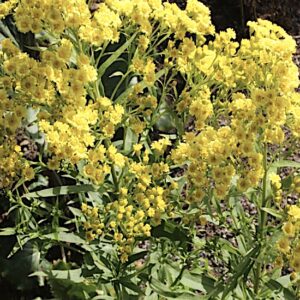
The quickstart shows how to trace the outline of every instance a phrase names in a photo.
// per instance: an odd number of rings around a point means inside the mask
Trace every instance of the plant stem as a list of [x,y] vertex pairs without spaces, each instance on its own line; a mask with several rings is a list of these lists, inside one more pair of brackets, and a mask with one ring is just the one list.
[[[268,199],[267,198],[267,156],[267,146],[266,144],[264,145],[263,162],[264,174],[263,181],[262,200],[261,208],[264,208],[267,204]],[[266,221],[266,212],[264,211],[260,211],[260,218],[261,216],[259,232],[260,234],[260,238],[263,238],[264,234],[265,225]]]
[[113,283],[116,294],[116,299],[118,300],[122,300],[123,298],[122,293],[120,288],[119,283],[114,283],[114,285]]
[[112,94],[110,98],[113,100],[117,92],[121,85],[126,79],[130,73],[131,71],[128,70],[125,74],[124,73],[114,89]]
[[[116,192],[117,191],[119,190],[119,184],[118,179],[115,168],[114,163],[112,163],[111,166],[112,177]],[[104,144],[107,150],[109,147],[109,142],[106,140],[104,140]]]
[[63,245],[60,245],[62,260],[65,264],[67,261],[65,251]]
[[[262,195],[261,204],[259,212],[260,213],[259,215],[260,219],[258,221],[259,223],[257,228],[257,232],[256,236],[259,241],[263,241],[266,222],[266,212],[261,208],[264,208],[267,204],[268,199],[267,198],[267,149],[267,145],[265,142],[263,152],[263,161],[264,175],[263,180]],[[259,290],[259,284],[260,286],[262,263],[258,261],[257,266],[257,267],[254,273],[255,277],[254,288],[255,294],[257,294]]]

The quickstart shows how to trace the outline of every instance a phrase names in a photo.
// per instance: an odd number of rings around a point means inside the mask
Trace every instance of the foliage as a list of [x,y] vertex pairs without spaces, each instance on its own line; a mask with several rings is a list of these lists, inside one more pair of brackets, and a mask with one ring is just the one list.
[[[289,158],[297,149],[300,133],[300,97],[295,91],[299,84],[298,71],[292,59],[296,43],[282,28],[265,20],[248,22],[249,38],[237,43],[233,29],[216,33],[207,7],[195,0],[188,0],[186,10],[179,9],[176,5],[155,0],[106,0],[97,5],[92,1],[30,0],[10,0],[0,4],[2,34],[0,60],[0,188],[3,194],[1,204],[4,218],[1,224],[1,260],[2,278],[24,291],[34,289],[39,296],[61,299],[295,299],[299,296],[300,246],[299,164]],[[286,198],[296,196],[295,202],[285,205]],[[283,276],[287,267],[292,268],[291,274]]]

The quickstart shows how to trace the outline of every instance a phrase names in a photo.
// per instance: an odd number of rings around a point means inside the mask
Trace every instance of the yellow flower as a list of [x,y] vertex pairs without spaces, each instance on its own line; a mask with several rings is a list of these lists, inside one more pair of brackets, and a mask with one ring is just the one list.
[[152,148],[158,155],[162,155],[166,149],[167,147],[167,146],[171,145],[171,141],[167,138],[162,138],[164,139],[161,139],[157,141],[152,142],[151,146],[151,150]]
[[290,262],[291,266],[291,267],[295,270],[293,271],[300,272],[300,256],[294,256]]
[[116,223],[115,221],[111,221],[109,225],[111,228],[115,228],[117,224]]
[[290,243],[288,238],[284,237],[280,239],[277,243],[277,247],[279,251],[286,254],[287,253],[290,251]]
[[300,176],[296,176],[293,181],[293,187],[296,193],[300,193]]
[[8,127],[13,134],[20,125],[20,118],[17,117],[16,114],[11,114],[6,116],[5,115],[4,123],[7,127],[7,129]]
[[298,206],[294,205],[293,205],[291,206],[290,207],[288,213],[290,216],[296,219],[300,219],[300,208]]
[[89,206],[85,203],[82,203],[81,208],[82,212],[85,213],[87,211],[88,207]]
[[287,224],[286,222],[282,228],[283,231],[286,236],[290,237],[294,237],[295,235],[295,227],[291,222],[287,222]]
[[143,146],[142,144],[134,144],[133,146],[133,150],[136,155],[139,156],[141,152],[141,150]]
[[60,161],[57,157],[53,157],[53,158],[48,160],[47,165],[47,167],[51,170],[58,170],[60,167]]
[[35,175],[34,169],[29,166],[27,166],[23,169],[22,173],[22,177],[23,176],[25,181],[29,181],[33,179]]
[[279,256],[275,259],[274,263],[274,267],[277,268],[282,268],[283,266],[283,260],[281,256]]
[[18,145],[17,144],[14,148],[15,152],[20,153],[21,151],[21,147]]
[[23,119],[26,115],[27,111],[26,107],[20,105],[16,106],[16,107],[14,111],[16,116],[21,119],[22,117]]
[[88,242],[89,240],[89,242],[94,240],[96,237],[96,236],[92,231],[88,231],[86,234],[86,238]]

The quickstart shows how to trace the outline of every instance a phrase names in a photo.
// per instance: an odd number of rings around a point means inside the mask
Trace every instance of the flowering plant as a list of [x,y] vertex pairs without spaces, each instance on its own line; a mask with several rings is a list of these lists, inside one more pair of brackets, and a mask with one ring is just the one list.
[[[155,0],[106,0],[94,7],[92,1],[9,0],[0,5],[0,15],[6,25],[6,38],[1,40],[0,67],[0,188],[3,192],[3,207],[8,213],[8,219],[2,227],[2,235],[11,236],[13,241],[8,262],[27,249],[31,251],[35,261],[24,276],[32,283],[36,277],[43,286],[45,277],[57,299],[201,299],[272,299],[276,297],[296,297],[300,285],[296,278],[300,270],[299,231],[300,207],[296,201],[290,206],[284,205],[283,195],[299,193],[298,163],[288,159],[287,146],[292,153],[300,136],[300,95],[294,90],[299,86],[298,69],[291,59],[296,47],[295,41],[280,27],[264,19],[249,23],[249,38],[237,43],[233,29],[217,33],[212,25],[209,9],[197,0],[188,0],[185,11],[175,5]],[[231,241],[221,236],[210,238],[204,234],[211,225],[231,233]],[[206,255],[213,252],[223,269],[218,272]],[[294,269],[291,277],[282,277],[281,269],[284,264]],[[249,216],[242,204],[246,202],[254,207],[257,213]],[[279,177],[282,167],[289,167],[287,177]]]

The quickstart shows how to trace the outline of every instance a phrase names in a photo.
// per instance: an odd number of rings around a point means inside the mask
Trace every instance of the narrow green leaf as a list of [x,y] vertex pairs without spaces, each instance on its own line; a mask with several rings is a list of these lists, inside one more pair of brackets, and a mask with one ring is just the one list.
[[193,293],[189,293],[184,291],[173,291],[169,289],[169,287],[161,283],[159,280],[152,278],[150,285],[153,290],[154,291],[161,296],[165,297],[167,299],[187,300],[199,300],[199,296],[197,296]]
[[186,270],[185,270],[180,281],[183,285],[183,286],[188,287],[194,290],[198,290],[206,293],[207,291],[207,290],[202,283],[204,276],[199,274],[193,273]]
[[104,61],[98,69],[98,77],[101,78],[105,72],[108,67],[114,62],[115,62],[118,57],[125,51],[135,38],[137,34],[137,31],[136,33],[132,35],[130,39],[127,41],[115,51],[113,53],[108,59]]
[[260,245],[255,246],[252,250],[248,251],[248,254],[245,256],[234,270],[233,273],[234,274],[226,283],[226,284],[222,281],[219,282],[211,292],[207,295],[207,299],[215,299],[215,297],[221,293],[222,293],[222,299],[226,299],[226,297],[236,286],[239,278],[245,274],[248,274],[253,265],[254,261],[254,259],[258,256],[260,248]]
[[130,153],[132,150],[133,145],[137,143],[138,141],[138,137],[130,128],[126,128],[125,140],[123,142],[123,149],[125,153]]
[[86,244],[86,241],[73,233],[65,232],[59,232],[57,233],[53,233],[45,235],[42,237],[40,238],[44,238],[58,241],[63,242],[78,244]]
[[172,223],[167,221],[163,221],[161,224],[153,228],[151,234],[154,237],[158,237],[156,238],[163,237],[167,238],[173,241],[177,241],[186,242],[188,239],[187,233],[180,229],[179,227]]
[[[127,88],[123,93],[119,95],[115,101],[115,103],[119,103],[129,95],[133,90],[134,86],[130,87],[132,88]],[[162,76],[165,72],[165,70],[163,69],[159,71],[155,74],[155,76],[156,80]],[[139,83],[141,87],[141,88],[145,88],[147,85],[145,81],[143,81],[139,82]]]
[[234,275],[232,276],[227,284],[225,289],[222,295],[222,299],[226,299],[226,297],[230,292],[234,290],[237,285],[238,281],[238,279],[242,276],[247,277],[247,276],[251,269],[255,261],[253,260],[258,257],[260,246],[261,245],[258,245],[250,251],[248,253],[242,260],[238,266],[235,269],[233,273]]
[[79,269],[67,270],[52,270],[51,272],[52,276],[56,278],[57,279],[68,279],[74,282],[80,282],[84,281],[84,278],[81,276],[82,272],[81,268],[77,268]]
[[62,186],[51,188],[46,189],[35,192],[33,192],[22,195],[23,198],[27,198],[27,199],[39,197],[51,197],[56,196],[73,194],[97,191],[97,189],[95,186],[88,184],[84,184],[82,185]]
[[282,215],[276,210],[272,208],[263,207],[260,209],[275,217],[279,219],[282,219]]
[[120,278],[119,282],[125,287],[135,292],[140,295],[144,293],[143,292],[141,288],[137,285],[132,282],[126,278]]
[[123,265],[123,266],[127,266],[136,261],[140,259],[143,259],[148,253],[148,251],[141,251],[139,252],[134,254],[130,256],[129,255],[128,261],[124,264]]
[[282,286],[278,281],[271,279],[266,284],[266,285],[270,290],[277,291],[281,291],[283,293],[284,297],[285,300],[293,300],[297,299],[297,296],[292,292],[288,289]]
[[10,227],[6,227],[6,228],[1,229],[0,234],[0,236],[6,236],[15,235],[16,233],[16,232],[15,228]]
[[36,277],[34,276],[41,277],[47,277],[48,276],[45,272],[41,271],[37,271],[35,272],[34,272],[28,275],[28,277]]
[[110,78],[118,76],[123,76],[124,75],[121,71],[117,71],[113,73],[108,77]]
[[275,162],[270,165],[276,168],[287,167],[289,167],[300,168],[300,162],[293,161],[287,160],[282,160]]
[[91,299],[92,300],[115,300],[115,298],[110,296],[102,295],[98,295],[100,296],[96,296]]

